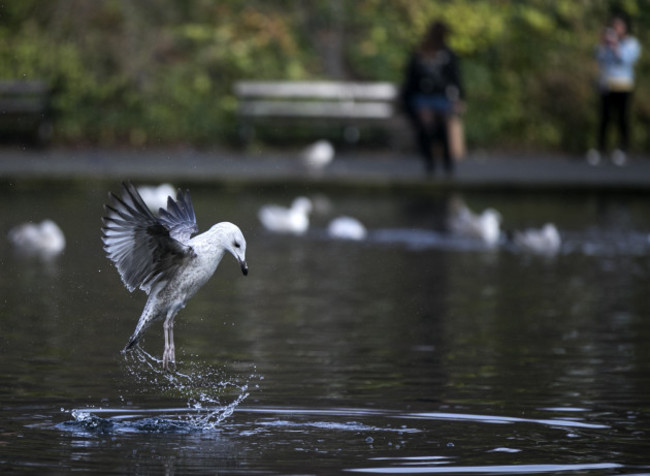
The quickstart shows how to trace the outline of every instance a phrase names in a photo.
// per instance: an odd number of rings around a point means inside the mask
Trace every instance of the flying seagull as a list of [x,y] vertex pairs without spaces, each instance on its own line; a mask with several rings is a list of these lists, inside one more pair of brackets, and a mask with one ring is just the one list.
[[109,197],[111,204],[105,206],[106,215],[103,219],[102,238],[108,258],[114,263],[126,288],[131,292],[137,288],[148,294],[148,298],[133,334],[123,351],[127,351],[137,344],[147,328],[154,322],[163,321],[165,344],[162,364],[166,371],[175,365],[175,352],[173,332],[174,317],[187,301],[212,277],[226,250],[236,258],[244,275],[249,273],[245,258],[246,242],[240,229],[232,223],[222,222],[214,225],[207,231],[191,238],[198,230],[196,219],[189,191],[178,190],[176,201],[169,196],[166,209],[161,208],[157,217],[151,212],[134,186],[128,182],[123,184],[122,198],[110,192]]

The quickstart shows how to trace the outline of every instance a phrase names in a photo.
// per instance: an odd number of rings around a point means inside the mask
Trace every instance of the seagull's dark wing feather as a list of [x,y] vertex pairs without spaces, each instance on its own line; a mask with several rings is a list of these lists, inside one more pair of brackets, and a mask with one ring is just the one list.
[[134,186],[130,183],[123,183],[123,194],[121,198],[111,193],[111,205],[106,205],[107,216],[103,218],[102,236],[105,251],[116,267],[126,287],[131,291],[140,288],[148,294],[156,283],[170,278],[184,261],[194,255],[192,248],[174,238],[165,223],[150,212]]
[[176,201],[168,196],[167,209],[161,208],[159,212],[159,220],[170,232],[171,237],[185,244],[189,241],[191,235],[198,232],[195,214],[189,191],[184,191],[178,189]]

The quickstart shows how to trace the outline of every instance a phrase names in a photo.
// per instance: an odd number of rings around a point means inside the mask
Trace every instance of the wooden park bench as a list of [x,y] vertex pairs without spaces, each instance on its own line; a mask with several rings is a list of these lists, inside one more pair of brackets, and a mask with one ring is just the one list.
[[12,140],[19,138],[25,138],[36,145],[44,145],[50,140],[52,133],[52,125],[49,106],[50,88],[44,81],[0,80],[0,137]]
[[238,100],[239,136],[246,143],[255,136],[255,127],[262,124],[276,128],[290,126],[340,126],[345,142],[356,143],[361,137],[361,128],[366,127],[382,128],[393,131],[397,129],[404,130],[404,121],[397,113],[396,100],[398,96],[398,89],[394,84],[386,82],[285,81],[239,81],[234,86],[234,92]]

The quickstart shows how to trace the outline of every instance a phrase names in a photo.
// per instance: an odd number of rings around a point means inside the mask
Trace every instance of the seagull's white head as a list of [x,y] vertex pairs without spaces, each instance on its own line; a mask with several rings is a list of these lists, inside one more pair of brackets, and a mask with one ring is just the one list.
[[246,261],[246,241],[239,227],[229,222],[224,222],[219,224],[222,229],[223,245],[226,251],[230,252],[237,260],[244,275],[248,275],[248,267]]

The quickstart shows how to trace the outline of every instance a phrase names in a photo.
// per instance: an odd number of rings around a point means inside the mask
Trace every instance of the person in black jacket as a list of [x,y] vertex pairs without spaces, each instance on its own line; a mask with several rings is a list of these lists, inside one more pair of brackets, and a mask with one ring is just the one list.
[[462,108],[464,93],[461,82],[457,56],[446,43],[447,27],[443,22],[437,21],[430,26],[421,43],[408,62],[402,92],[403,107],[413,125],[416,134],[419,151],[424,160],[427,173],[433,175],[435,168],[433,147],[437,142],[441,146],[445,171],[449,174],[453,173],[454,165],[451,157],[448,138],[447,123],[449,116]]

